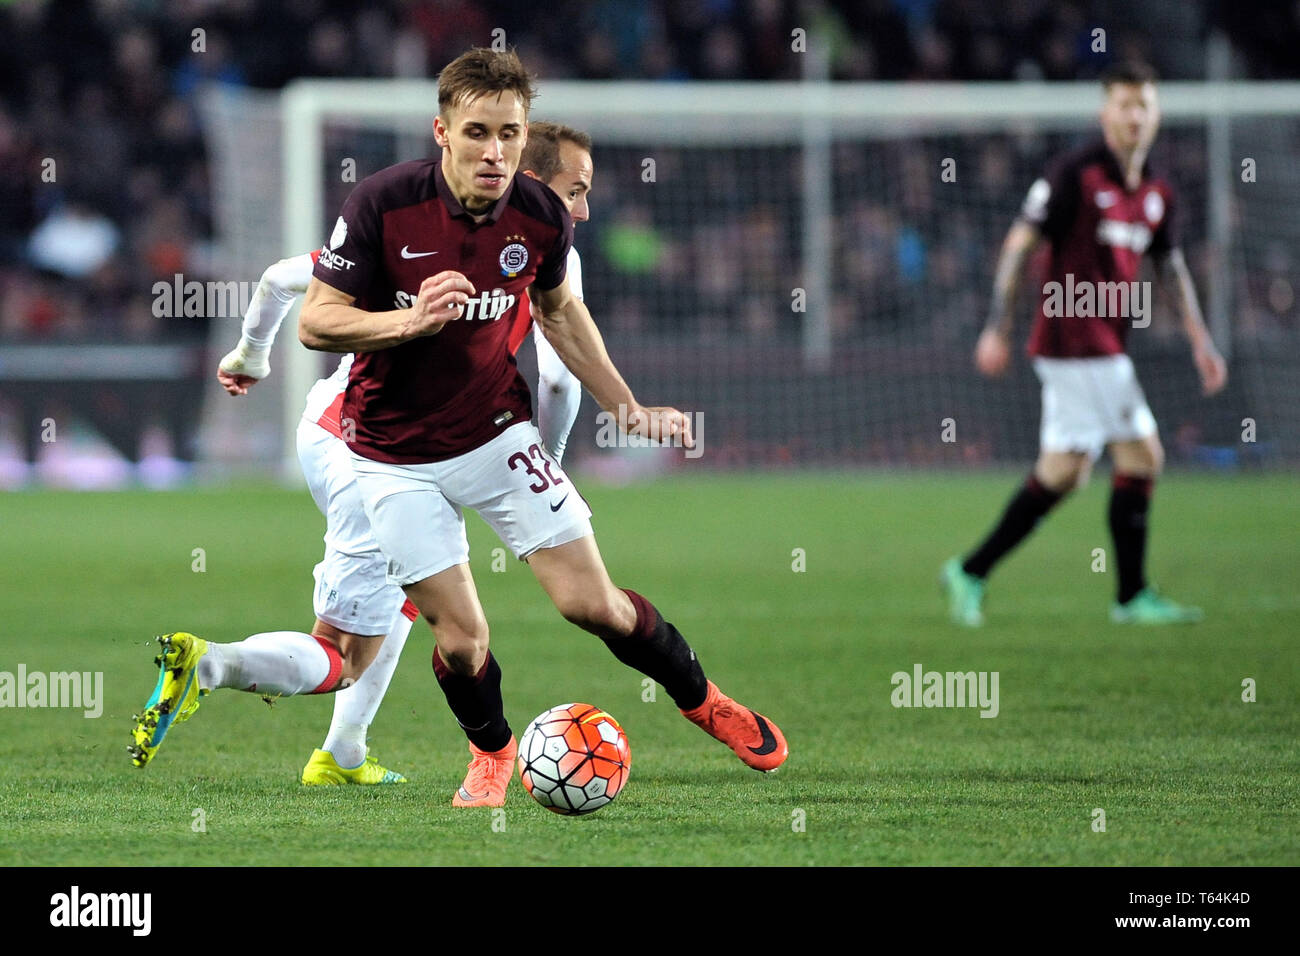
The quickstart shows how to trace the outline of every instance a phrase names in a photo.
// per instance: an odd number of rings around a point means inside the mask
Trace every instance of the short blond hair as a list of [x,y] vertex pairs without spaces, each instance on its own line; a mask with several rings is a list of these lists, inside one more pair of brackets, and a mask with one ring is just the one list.
[[533,78],[524,67],[514,50],[498,51],[483,47],[474,47],[459,56],[443,68],[438,77],[438,97],[439,113],[445,117],[448,109],[485,94],[514,92],[522,103],[526,114],[536,93]]

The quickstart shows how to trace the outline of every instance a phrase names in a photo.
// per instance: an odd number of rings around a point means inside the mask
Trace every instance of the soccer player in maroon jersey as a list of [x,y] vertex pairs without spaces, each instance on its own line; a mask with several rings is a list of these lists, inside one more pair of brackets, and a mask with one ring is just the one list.
[[526,135],[533,83],[514,54],[474,48],[447,66],[439,76],[439,111],[433,127],[442,158],[396,165],[365,179],[350,195],[319,260],[300,315],[300,339],[311,349],[357,353],[341,412],[356,430],[349,441],[357,483],[392,582],[400,585],[434,629],[436,677],[470,744],[470,770],[452,803],[458,806],[501,806],[514,769],[516,742],[503,713],[500,666],[488,649],[488,627],[470,573],[462,509],[475,509],[531,569],[564,618],[600,637],[619,660],[662,683],[686,717],[726,744],[751,768],[772,771],[787,757],[787,746],[777,726],[722,694],[706,677],[689,644],[644,596],[613,586],[595,544],[587,504],[543,445],[530,418],[530,396],[508,349],[510,309],[527,288],[546,339],[601,406],[630,434],[693,445],[689,418],[677,409],[642,407],[614,367],[586,307],[571,293],[565,273],[573,221],[551,189],[516,172]]
[[[418,610],[387,577],[386,560],[370,528],[343,438],[342,405],[354,356],[346,354],[332,374],[312,387],[296,435],[297,452],[312,496],[326,518],[325,555],[314,571],[316,623],[309,634],[291,631],[261,632],[236,643],[218,643],[179,633],[161,636],[165,658],[197,660],[191,700],[171,701],[166,692],[182,684],[169,673],[185,667],[160,667],[160,680],[131,734],[133,764],[142,768],[152,760],[174,721],[188,719],[201,694],[228,687],[270,695],[335,692],[333,718],[323,745],[314,751],[300,777],[304,785],[380,785],[407,782],[368,753],[367,732],[379,709]],[[310,283],[320,250],[281,260],[265,270],[243,322],[238,345],[221,360],[217,378],[230,395],[242,395],[270,373],[270,348],[285,317]],[[561,124],[533,121],[520,164],[522,173],[548,185],[570,212],[574,224],[589,219],[588,197],[594,171],[588,134]],[[581,384],[565,367],[532,319],[530,299],[523,293],[516,307],[500,321],[510,322],[509,350],[513,356],[531,330],[535,338],[538,368],[538,429],[546,452],[559,464],[579,407]],[[582,299],[580,256],[575,248],[569,248],[566,277],[572,294]]]
[[1170,184],[1151,171],[1147,158],[1160,121],[1154,72],[1140,63],[1112,67],[1103,77],[1102,140],[1057,158],[1031,187],[1020,216],[1007,235],[997,265],[991,317],[977,343],[974,362],[982,374],[998,377],[1009,365],[1014,296],[1028,255],[1045,239],[1050,245],[1043,293],[1027,347],[1044,390],[1039,454],[1035,467],[984,541],[963,559],[949,559],[942,574],[954,622],[968,626],[982,625],[984,582],[996,563],[1019,544],[1064,496],[1083,481],[1103,449],[1109,449],[1114,468],[1109,517],[1118,574],[1118,594],[1110,615],[1114,622],[1173,623],[1200,620],[1201,610],[1166,599],[1147,584],[1144,571],[1148,513],[1153,486],[1165,458],[1155,423],[1124,347],[1128,326],[1149,322],[1149,300],[1143,309],[1138,281],[1141,256],[1151,254],[1162,277],[1172,272],[1180,300],[1180,312],[1205,395],[1216,394],[1226,383],[1226,368],[1204,324],[1191,277],[1179,245],[1176,197]]

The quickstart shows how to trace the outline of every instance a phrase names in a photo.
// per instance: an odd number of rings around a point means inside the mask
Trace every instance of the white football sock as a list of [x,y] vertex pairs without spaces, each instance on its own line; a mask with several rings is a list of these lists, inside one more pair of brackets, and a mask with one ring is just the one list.
[[230,644],[209,643],[207,654],[198,662],[199,685],[207,689],[230,688],[265,694],[288,696],[312,692],[325,681],[331,672],[331,657],[314,637],[303,632],[279,631],[255,634],[242,641]]
[[539,373],[538,394],[538,426],[544,445],[557,462],[561,462],[570,433],[580,408],[582,392],[581,384],[564,364],[554,349],[537,329],[534,335]]
[[382,702],[413,624],[403,613],[398,612],[392,626],[375,658],[353,685],[336,693],[331,725],[321,749],[330,752],[341,768],[350,769],[360,766],[364,762],[367,751],[367,732]]

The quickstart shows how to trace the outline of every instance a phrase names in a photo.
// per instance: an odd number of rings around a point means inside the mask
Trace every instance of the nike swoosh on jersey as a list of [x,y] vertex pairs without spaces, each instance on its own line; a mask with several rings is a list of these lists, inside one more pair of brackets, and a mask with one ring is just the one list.
[[569,495],[567,493],[560,501],[550,506],[550,510],[553,512],[558,512],[559,508],[563,506]]
[[400,251],[401,257],[405,259],[411,259],[438,254],[438,251],[415,253],[411,253],[409,250],[409,246],[404,246]]
[[749,747],[748,749],[755,755],[764,755],[772,753],[776,748],[777,744],[776,739],[763,717],[751,711],[751,715],[755,718],[761,735],[761,746],[757,748]]

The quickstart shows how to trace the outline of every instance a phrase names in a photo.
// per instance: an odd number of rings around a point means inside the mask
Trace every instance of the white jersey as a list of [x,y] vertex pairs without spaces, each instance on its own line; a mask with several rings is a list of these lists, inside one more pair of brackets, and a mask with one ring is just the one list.
[[313,423],[318,422],[328,409],[341,398],[347,386],[354,356],[350,353],[343,356],[335,370],[331,375],[316,382],[308,394],[302,418]]
[[[581,260],[576,248],[571,246],[568,254],[566,272],[570,290],[579,300],[583,300],[582,271]],[[537,316],[534,309],[534,316]]]
[[255,348],[269,349],[284,319],[296,298],[306,291],[311,282],[316,253],[308,253],[280,260],[265,269],[242,323],[241,338]]

